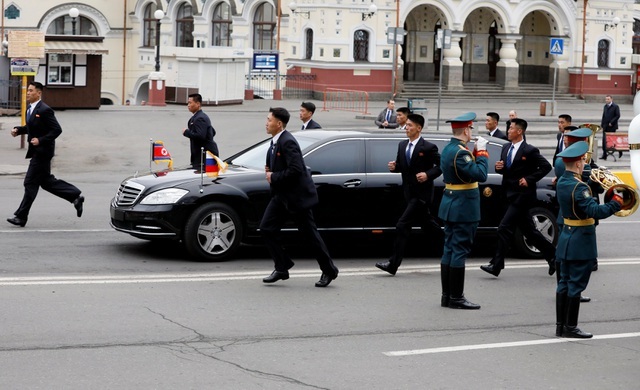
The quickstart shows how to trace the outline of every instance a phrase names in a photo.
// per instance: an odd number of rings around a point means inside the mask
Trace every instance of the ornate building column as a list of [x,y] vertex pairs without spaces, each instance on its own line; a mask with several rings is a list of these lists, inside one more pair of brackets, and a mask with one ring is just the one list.
[[452,31],[451,42],[451,49],[444,49],[443,70],[442,68],[443,85],[447,90],[456,89],[462,89],[463,85],[463,63],[461,59],[462,51],[460,47],[460,42],[462,38],[466,37],[466,33],[459,31]]
[[522,39],[521,35],[506,34],[508,35],[498,35],[502,45],[499,52],[500,61],[497,63],[496,76],[496,83],[506,88],[518,87],[519,71],[519,65],[516,59],[518,53],[515,47],[516,42]]

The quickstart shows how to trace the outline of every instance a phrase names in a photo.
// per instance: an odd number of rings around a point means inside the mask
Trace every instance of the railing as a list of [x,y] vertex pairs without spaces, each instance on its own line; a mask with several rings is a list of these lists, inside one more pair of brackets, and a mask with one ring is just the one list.
[[276,73],[256,72],[252,72],[245,76],[247,90],[253,90],[254,97],[265,99],[273,99],[273,91],[276,89],[282,89],[282,99],[308,99],[313,97],[314,86],[316,74],[293,74],[277,75]]
[[2,79],[0,82],[0,108],[7,109],[15,109],[19,110],[21,107],[21,79]]
[[350,90],[343,89],[327,88],[324,93],[323,104],[323,111],[327,111],[331,109],[337,110],[358,112],[364,114],[369,114],[368,109],[368,94],[366,91]]

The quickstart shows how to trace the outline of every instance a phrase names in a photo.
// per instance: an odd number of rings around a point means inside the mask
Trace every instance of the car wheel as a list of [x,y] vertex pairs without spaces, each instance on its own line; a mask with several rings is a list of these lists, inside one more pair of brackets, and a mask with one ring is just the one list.
[[[537,230],[550,242],[555,245],[557,241],[558,233],[558,227],[556,221],[556,216],[549,210],[543,207],[534,207],[530,212]],[[514,235],[514,240],[513,245],[518,255],[528,258],[541,258],[543,257],[542,253],[528,242],[520,230],[517,229]]]
[[242,225],[239,216],[232,208],[225,204],[215,202],[202,205],[190,216],[186,224],[184,235],[184,243],[189,253],[197,259],[207,261],[223,261],[228,259],[237,249],[240,244],[242,236]]

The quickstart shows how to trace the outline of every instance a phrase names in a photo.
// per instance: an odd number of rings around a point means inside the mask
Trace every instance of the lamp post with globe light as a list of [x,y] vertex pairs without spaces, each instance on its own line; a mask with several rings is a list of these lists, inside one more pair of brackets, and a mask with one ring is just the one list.
[[151,106],[165,106],[166,104],[165,100],[166,94],[166,87],[165,83],[166,77],[164,73],[160,72],[160,39],[161,19],[164,19],[165,13],[160,8],[154,12],[154,17],[156,20],[156,46],[155,67],[155,71],[150,73],[148,78],[149,82],[149,91],[147,104]]

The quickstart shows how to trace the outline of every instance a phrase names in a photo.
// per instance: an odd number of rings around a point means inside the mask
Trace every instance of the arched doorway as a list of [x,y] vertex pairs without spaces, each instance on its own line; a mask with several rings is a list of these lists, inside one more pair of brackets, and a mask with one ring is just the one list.
[[408,15],[404,24],[404,28],[407,32],[402,48],[401,58],[404,64],[403,73],[403,81],[413,81],[432,82],[438,79],[439,75],[439,68],[440,52],[435,45],[436,30],[450,28],[443,12],[435,6],[431,5],[420,5],[411,10]]
[[526,16],[523,20],[520,27],[519,34],[523,37],[516,44],[518,55],[517,61],[519,64],[519,83],[549,84],[550,66],[553,61],[552,57],[549,53],[549,37],[557,34],[553,34],[551,25],[556,25],[555,20],[542,11],[533,11]]
[[494,20],[490,27],[489,31],[488,44],[488,55],[489,77],[490,81],[496,81],[496,72],[497,64],[500,60],[499,53],[501,44],[497,36],[498,30],[497,26],[497,22]]
[[465,38],[461,40],[463,68],[463,81],[468,82],[491,82],[495,81],[497,64],[500,60],[499,56],[500,44],[498,37],[499,25],[504,24],[500,15],[494,10],[485,7],[481,7],[471,12],[465,21],[464,26]]

